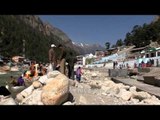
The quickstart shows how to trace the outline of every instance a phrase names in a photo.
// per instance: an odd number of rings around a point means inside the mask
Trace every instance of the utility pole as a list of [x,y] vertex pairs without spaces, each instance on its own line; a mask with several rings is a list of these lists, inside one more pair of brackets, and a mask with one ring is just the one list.
[[23,56],[25,59],[25,40],[23,38]]

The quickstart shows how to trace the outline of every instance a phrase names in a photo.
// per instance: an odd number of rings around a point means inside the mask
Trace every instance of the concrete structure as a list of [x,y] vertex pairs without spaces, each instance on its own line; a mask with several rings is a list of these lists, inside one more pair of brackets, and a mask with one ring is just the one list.
[[82,65],[85,65],[86,61],[86,58],[84,56],[82,59]]
[[83,55],[78,55],[80,56],[76,56],[77,60],[77,64],[78,64],[82,65],[83,63]]
[[109,77],[127,77],[128,75],[128,70],[126,69],[109,69],[108,73],[109,71]]
[[86,59],[90,59],[95,58],[97,57],[91,53],[90,54],[82,55],[77,56],[77,64],[82,65],[86,65]]

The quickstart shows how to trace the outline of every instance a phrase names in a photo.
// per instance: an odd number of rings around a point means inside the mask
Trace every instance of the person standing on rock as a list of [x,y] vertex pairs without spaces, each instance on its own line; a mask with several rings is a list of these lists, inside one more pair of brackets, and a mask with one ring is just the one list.
[[66,66],[65,65],[66,61],[65,57],[66,59],[66,53],[64,48],[65,47],[60,44],[58,47],[60,53],[59,57],[59,61],[58,59],[60,65],[60,69],[59,67],[61,73],[65,75]]
[[69,58],[65,61],[68,62],[67,69],[68,67],[68,78],[74,80],[74,64],[75,64],[77,60],[75,56],[73,54],[71,50],[69,53]]
[[55,70],[57,65],[56,55],[55,51],[55,47],[57,47],[53,44],[51,44],[51,48],[49,50],[49,61],[51,65],[52,63],[53,69],[54,70]]

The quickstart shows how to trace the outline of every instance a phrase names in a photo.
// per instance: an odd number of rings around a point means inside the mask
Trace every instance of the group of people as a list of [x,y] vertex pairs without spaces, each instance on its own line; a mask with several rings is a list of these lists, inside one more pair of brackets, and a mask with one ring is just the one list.
[[25,71],[24,74],[23,78],[24,77],[25,77],[29,79],[31,79],[33,77],[42,76],[46,74],[47,72],[47,70],[42,63],[38,63],[37,65],[36,61],[32,61],[30,66],[29,71]]
[[[79,83],[80,82],[82,73],[82,68],[80,67],[77,68],[75,72],[74,68],[74,64],[75,64],[77,60],[75,56],[73,54],[71,50],[68,54],[67,60],[66,57],[67,53],[66,52],[63,46],[63,45],[60,44],[57,48],[56,45],[52,44],[50,49],[49,50],[49,66],[52,66],[51,67],[50,69],[53,69],[50,71],[56,70],[60,71],[63,74],[67,76],[69,77],[67,78],[74,80],[76,78],[76,79]],[[25,71],[24,72],[21,76],[17,79],[12,76],[11,77],[11,82],[13,86],[20,86],[25,85],[24,79],[31,80],[32,80],[33,77],[42,76],[46,74],[49,70],[49,67],[48,67],[48,71],[44,65],[41,63],[36,63],[36,61],[32,60],[30,65],[29,70]],[[68,72],[66,72],[66,67],[67,69]],[[66,66],[66,62],[68,63]],[[76,77],[74,76],[76,75]]]
[[11,82],[10,80],[10,84],[12,84],[14,86],[24,86],[25,84],[23,77],[21,75],[18,79],[14,78],[16,77],[10,76]]
[[[66,68],[67,66],[68,73],[67,75],[69,79],[73,79],[73,81],[75,77],[74,77],[76,73],[76,79],[79,83],[81,79],[81,76],[82,72],[81,67],[78,67],[76,71],[74,71],[74,64],[75,64],[77,60],[75,56],[73,54],[71,50],[68,55],[69,55],[69,58],[66,59],[66,56],[67,54],[65,50],[63,45],[60,44],[60,46],[59,44],[57,48],[56,45],[52,44],[50,49],[49,50],[49,61],[53,68],[53,70],[59,70],[61,73],[66,75]],[[66,67],[66,62],[68,63]]]
[[118,62],[117,61],[113,61],[113,69],[114,69],[118,66]]
[[31,61],[31,63],[29,69],[29,70],[24,71],[23,74],[16,79],[16,78],[12,76],[10,77],[11,81],[10,83],[14,86],[25,86],[25,79],[32,81],[33,77],[36,77],[45,75],[47,72],[47,70],[42,63],[38,63],[37,65],[36,61]]

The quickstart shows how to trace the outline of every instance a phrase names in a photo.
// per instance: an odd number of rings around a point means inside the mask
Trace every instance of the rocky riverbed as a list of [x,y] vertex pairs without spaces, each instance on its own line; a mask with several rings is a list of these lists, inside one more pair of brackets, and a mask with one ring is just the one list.
[[85,70],[83,75],[82,78],[82,83],[78,83],[76,86],[76,87],[71,86],[70,89],[71,92],[75,98],[75,103],[79,105],[86,105],[90,104],[95,105],[160,105],[160,100],[156,97],[155,96],[143,91],[137,91],[137,89],[135,86],[131,86],[125,85],[121,83],[114,83],[108,76],[108,72],[105,71],[107,70]]
[[82,81],[79,83],[73,80],[68,79],[66,76],[57,71],[54,71],[46,75],[41,77],[30,86],[29,87],[18,94],[17,95],[15,99],[14,99],[10,96],[0,96],[0,104],[3,105],[57,105],[160,105],[160,100],[156,97],[144,91],[137,91],[137,88],[134,86],[128,86],[121,83],[115,83],[108,77],[108,73],[106,69],[83,69]]

